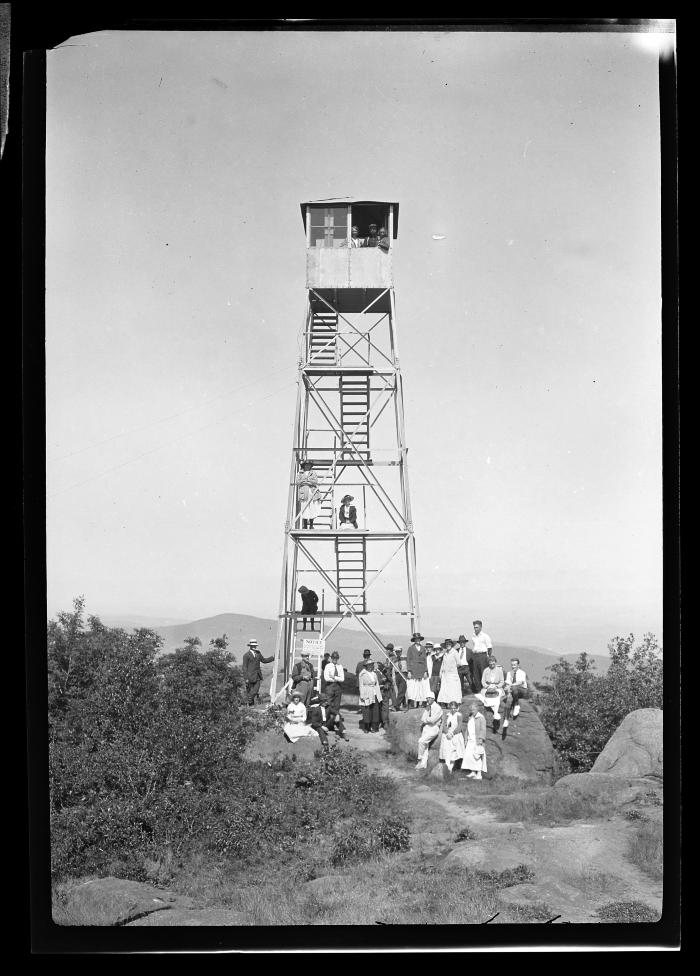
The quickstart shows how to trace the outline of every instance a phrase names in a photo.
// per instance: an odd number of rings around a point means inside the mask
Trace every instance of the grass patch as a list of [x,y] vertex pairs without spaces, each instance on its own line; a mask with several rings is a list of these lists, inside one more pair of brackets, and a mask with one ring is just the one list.
[[658,921],[660,916],[657,911],[646,904],[638,901],[613,902],[601,907],[596,914],[601,921],[611,923],[648,923]]
[[341,925],[397,924],[482,924],[500,912],[499,921],[529,922],[543,919],[536,908],[530,913],[526,909],[504,905],[498,898],[498,889],[521,882],[512,875],[507,878],[496,875],[480,877],[455,866],[447,867],[425,858],[403,855],[394,856],[383,854],[371,861],[346,867],[340,874],[329,870],[327,884],[311,888],[291,883],[288,876],[284,885],[263,884],[239,889],[232,894],[231,907],[243,911],[250,925],[336,924]]
[[588,821],[606,819],[614,810],[613,802],[608,797],[593,797],[573,793],[567,790],[559,790],[550,788],[537,793],[531,793],[502,799],[497,812],[500,820],[508,822],[520,821],[526,823],[536,823],[546,825],[555,825],[580,820]]
[[641,825],[629,842],[627,853],[627,858],[655,880],[661,880],[663,876],[663,825],[654,821],[647,821]]
[[514,886],[519,884],[531,882],[535,879],[535,874],[529,866],[523,864],[515,867],[506,869],[500,872],[494,871],[482,871],[477,869],[469,872],[470,876],[474,878],[482,886],[489,886],[495,890]]
[[618,885],[617,879],[613,876],[597,870],[589,866],[587,866],[575,871],[564,874],[563,879],[566,884],[579,890],[589,897],[597,897],[614,892]]
[[548,921],[554,918],[558,913],[552,909],[549,905],[543,902],[534,902],[521,905],[508,905],[508,912],[512,917],[511,921],[518,923],[539,923]]

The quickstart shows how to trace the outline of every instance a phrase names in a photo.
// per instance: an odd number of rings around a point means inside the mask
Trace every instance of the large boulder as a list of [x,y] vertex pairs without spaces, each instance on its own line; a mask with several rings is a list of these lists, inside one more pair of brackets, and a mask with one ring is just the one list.
[[127,927],[154,927],[235,926],[245,924],[246,918],[242,913],[232,910],[211,908],[187,910],[174,908],[169,910],[158,911],[127,923]]
[[60,924],[91,925],[119,925],[147,913],[175,909],[189,909],[194,905],[191,899],[168,890],[158,889],[145,883],[111,877],[107,877],[80,883],[64,891],[61,896],[60,915],[55,920]]
[[[494,775],[512,778],[534,784],[548,784],[552,782],[554,766],[554,752],[550,739],[530,702],[524,702],[517,720],[511,720],[506,739],[502,738],[501,732],[494,734],[491,730],[491,722],[487,720],[486,752],[488,771],[486,776],[491,779]],[[392,713],[390,740],[395,750],[411,758],[416,757],[423,708],[404,712]],[[430,746],[428,768],[431,775],[439,777],[440,772],[434,768],[438,762],[440,742],[440,736]],[[469,695],[460,707],[466,726],[469,706],[474,699]]]
[[470,841],[459,843],[451,850],[444,860],[445,866],[450,867],[457,866],[470,869],[500,873],[506,871],[513,871],[524,866],[531,866],[527,863],[533,860],[528,852],[524,852],[522,845],[517,842],[500,837],[495,844],[492,838],[487,838],[482,841]]
[[620,778],[650,776],[663,780],[663,710],[654,708],[646,708],[636,710],[627,715],[597,758],[590,773],[599,774],[607,774]]
[[[252,761],[266,761],[274,765],[288,758],[299,761],[312,761],[322,752],[322,746],[318,736],[308,736],[291,743],[279,732],[271,730],[264,732],[258,733],[251,738],[245,750],[245,758]],[[329,743],[346,749],[349,744],[335,734],[329,734]]]

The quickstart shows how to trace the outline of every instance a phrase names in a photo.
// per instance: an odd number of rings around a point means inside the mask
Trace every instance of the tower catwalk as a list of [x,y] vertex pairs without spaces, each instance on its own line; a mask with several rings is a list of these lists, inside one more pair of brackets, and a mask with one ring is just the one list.
[[[410,618],[411,633],[420,628],[414,531],[411,514],[403,402],[392,269],[393,244],[398,232],[398,203],[344,199],[302,202],[301,209],[306,235],[306,304],[290,471],[279,609],[279,625],[270,698],[289,683],[292,667],[301,649],[301,638],[322,636],[303,629],[311,612],[300,609],[299,586],[323,593],[323,617],[330,625],[323,635],[326,639],[345,621],[354,620],[365,630],[377,650],[384,656],[384,642],[376,631],[379,616]],[[376,598],[380,587],[395,606],[379,609]],[[355,513],[356,526],[347,520]],[[303,478],[311,484],[301,488]]]

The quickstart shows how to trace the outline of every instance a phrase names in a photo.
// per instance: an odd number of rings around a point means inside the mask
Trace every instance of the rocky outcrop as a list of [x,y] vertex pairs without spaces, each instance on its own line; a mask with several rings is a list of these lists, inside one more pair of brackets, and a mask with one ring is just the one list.
[[128,923],[127,927],[219,926],[235,926],[245,924],[245,916],[241,913],[233,910],[212,908],[204,909],[193,909],[189,910],[176,908],[166,911],[159,911]]
[[627,715],[610,739],[594,763],[591,774],[607,774],[617,778],[650,776],[663,780],[663,710],[654,708],[637,709]]
[[445,864],[450,866],[457,865],[466,868],[482,871],[487,871],[499,874],[505,871],[514,872],[520,868],[529,866],[527,862],[532,860],[530,854],[523,851],[521,844],[509,841],[501,836],[495,844],[492,839],[488,838],[483,841],[469,841],[457,844],[450,852],[445,859]]
[[107,877],[83,882],[63,892],[61,900],[61,919],[59,924],[100,925],[112,926],[123,925],[136,918],[154,912],[159,913],[176,909],[188,910],[194,905],[191,899],[168,890],[158,889],[145,883],[111,877]]
[[[491,730],[491,722],[487,721],[486,751],[489,779],[495,776],[508,777],[535,784],[548,784],[552,782],[554,766],[554,752],[550,739],[530,702],[524,702],[518,719],[510,723],[506,739],[502,738],[501,732],[494,734]],[[420,732],[422,709],[413,709],[407,712],[392,713],[391,742],[394,749],[410,757],[417,756],[417,743]],[[442,775],[438,760],[440,737],[430,747],[428,766],[429,773],[438,777]],[[466,723],[468,716],[468,707],[474,699],[467,696],[460,709]]]
[[[249,742],[245,751],[245,758],[252,761],[265,761],[273,765],[287,758],[299,761],[312,761],[322,750],[320,739],[316,736],[303,738],[294,743],[288,742],[282,734],[273,730],[254,735]],[[334,734],[329,734],[329,743],[337,745],[341,748],[347,748],[347,742]]]

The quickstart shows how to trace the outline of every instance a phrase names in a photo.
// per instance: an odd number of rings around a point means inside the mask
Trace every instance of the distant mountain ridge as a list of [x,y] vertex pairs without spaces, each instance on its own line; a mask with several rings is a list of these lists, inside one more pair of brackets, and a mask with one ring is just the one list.
[[[209,617],[182,623],[150,627],[164,639],[163,653],[170,653],[183,644],[186,637],[198,637],[205,649],[211,640],[226,634],[229,641],[229,649],[239,662],[245,651],[247,640],[257,638],[262,654],[267,657],[274,655],[277,637],[277,621],[245,614],[223,613]],[[561,654],[536,647],[510,644],[495,641],[494,652],[500,663],[507,667],[511,657],[516,655],[532,680],[541,681],[545,676],[545,671],[561,657],[574,663],[578,654]],[[361,659],[363,649],[367,647],[380,654],[364,631],[340,627],[328,639],[327,648],[339,650],[342,663],[354,670],[355,663]],[[410,641],[410,633],[396,634],[379,634],[385,643],[391,642],[406,649]],[[126,628],[147,626],[141,617],[132,617],[133,624],[127,623],[128,617],[124,614],[119,625]],[[594,657],[598,673],[607,669],[607,657]],[[433,633],[425,636],[435,641],[444,639],[445,634]],[[102,621],[109,625],[109,616]]]

